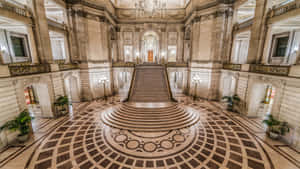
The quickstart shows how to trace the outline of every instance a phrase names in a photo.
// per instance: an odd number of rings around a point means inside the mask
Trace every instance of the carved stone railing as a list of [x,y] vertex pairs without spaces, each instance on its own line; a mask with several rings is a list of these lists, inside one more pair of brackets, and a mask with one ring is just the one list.
[[6,0],[1,0],[3,1],[0,1],[0,9],[3,9],[8,11],[13,12],[17,14],[25,17],[29,17],[31,16],[31,12],[30,11],[26,6],[18,5],[8,2],[4,1]]
[[300,8],[300,3],[296,1],[298,1],[299,0],[295,0],[291,2],[281,6],[277,6],[273,7],[274,8],[270,10],[268,16],[269,18],[282,15],[283,14],[296,9]]
[[48,64],[29,65],[25,65],[27,64],[23,65],[8,65],[11,76],[17,76],[28,75],[44,73],[49,73],[51,70],[50,65]]
[[59,70],[62,71],[71,70],[75,69],[79,69],[79,65],[74,63],[68,63],[66,64],[59,64],[58,67],[59,65]]
[[174,62],[170,62],[165,65],[168,67],[188,67],[188,63],[178,63]]
[[276,75],[283,76],[287,76],[289,75],[290,67],[291,66],[281,66],[265,65],[256,65],[252,64],[254,65],[250,65],[250,72],[266,74]]
[[114,67],[134,67],[135,65],[135,63],[131,62],[115,62],[111,65]]
[[228,64],[223,64],[223,69],[232,70],[237,71],[241,71],[241,64],[236,64],[226,63]]

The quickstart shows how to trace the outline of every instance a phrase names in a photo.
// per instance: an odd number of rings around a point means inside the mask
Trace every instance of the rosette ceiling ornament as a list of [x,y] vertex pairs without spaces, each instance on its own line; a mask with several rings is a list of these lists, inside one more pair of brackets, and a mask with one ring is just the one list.
[[167,8],[167,4],[166,0],[136,0],[135,5],[136,15],[137,19],[139,17],[161,17],[161,18],[165,17],[166,10]]

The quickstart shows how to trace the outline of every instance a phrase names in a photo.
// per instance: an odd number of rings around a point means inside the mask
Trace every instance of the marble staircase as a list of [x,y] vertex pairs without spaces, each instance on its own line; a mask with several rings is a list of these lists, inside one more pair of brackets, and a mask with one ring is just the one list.
[[131,90],[129,101],[136,102],[169,102],[170,100],[170,95],[168,89],[164,66],[158,65],[141,65],[136,67],[136,73],[135,78],[132,85],[132,92]]
[[117,106],[109,110],[102,114],[102,121],[107,125],[111,127],[128,130],[134,131],[153,132],[157,132],[168,131],[188,127],[194,125],[199,119],[198,113],[193,110],[182,107],[177,104],[171,104],[165,107],[137,107],[130,104],[126,103],[119,106]]

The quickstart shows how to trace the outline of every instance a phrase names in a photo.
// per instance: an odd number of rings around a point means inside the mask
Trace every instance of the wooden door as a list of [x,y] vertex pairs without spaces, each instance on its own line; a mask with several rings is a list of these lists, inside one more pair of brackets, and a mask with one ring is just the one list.
[[153,62],[153,51],[148,51],[148,62]]

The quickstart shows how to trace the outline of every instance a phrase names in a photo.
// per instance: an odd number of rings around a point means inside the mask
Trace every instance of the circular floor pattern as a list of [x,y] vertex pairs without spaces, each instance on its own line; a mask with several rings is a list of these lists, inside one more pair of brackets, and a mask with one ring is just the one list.
[[242,168],[247,169],[271,169],[269,160],[258,142],[244,129],[233,121],[223,113],[207,107],[204,103],[193,107],[199,111],[200,121],[196,124],[188,128],[156,133],[151,135],[108,127],[100,121],[100,111],[112,105],[101,106],[100,103],[93,103],[73,118],[67,121],[48,136],[35,151],[29,166],[30,169],[45,169],[49,168],[68,169],[74,168],[87,169],[121,169],[142,168],[163,169],[167,168],[172,169],[189,169],[193,168],[202,169],[217,169],[221,168],[238,169]]

